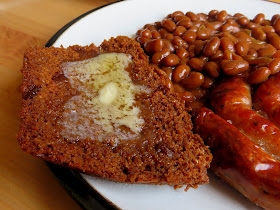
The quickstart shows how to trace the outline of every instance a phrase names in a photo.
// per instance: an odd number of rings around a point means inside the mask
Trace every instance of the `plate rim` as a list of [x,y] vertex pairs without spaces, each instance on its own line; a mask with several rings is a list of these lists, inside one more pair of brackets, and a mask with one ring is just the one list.
[[[119,207],[103,196],[93,187],[81,176],[80,172],[61,166],[51,163],[46,161],[45,163],[57,180],[63,187],[66,192],[73,198],[80,207],[87,210],[92,209],[89,205],[95,204],[94,209],[99,210],[109,209],[116,210],[120,209]],[[56,32],[46,43],[44,46],[47,47],[51,47],[58,39],[62,34],[74,24],[86,16],[94,12],[110,5],[124,1],[126,0],[117,0],[117,1],[106,4],[90,10],[73,19]]]

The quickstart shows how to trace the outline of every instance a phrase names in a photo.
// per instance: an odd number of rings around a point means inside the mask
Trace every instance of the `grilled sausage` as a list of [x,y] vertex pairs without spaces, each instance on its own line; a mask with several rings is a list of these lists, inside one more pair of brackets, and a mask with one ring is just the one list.
[[213,155],[213,160],[211,164],[211,170],[217,175],[226,181],[253,202],[265,209],[280,209],[280,162],[264,150],[258,145],[240,132],[237,128],[208,109],[206,108],[201,108],[194,120],[195,129],[198,133],[205,141],[209,145]]

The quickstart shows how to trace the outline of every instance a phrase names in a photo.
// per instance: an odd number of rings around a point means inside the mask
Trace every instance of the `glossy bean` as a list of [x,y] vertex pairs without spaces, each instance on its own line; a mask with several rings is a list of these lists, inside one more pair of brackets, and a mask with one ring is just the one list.
[[206,45],[203,50],[203,54],[206,56],[211,56],[215,54],[219,48],[220,46],[220,39],[217,37],[213,37]]
[[226,75],[230,75],[233,76],[246,71],[249,69],[249,63],[247,61],[243,60],[233,60],[231,61],[227,61],[222,64],[222,68],[224,72]]
[[243,56],[247,54],[249,50],[249,46],[248,42],[244,41],[239,41],[235,46],[235,50],[236,54],[241,55],[239,56]]
[[220,67],[216,62],[212,61],[208,62],[205,65],[205,69],[209,76],[214,77],[212,78],[217,78],[220,74]]
[[175,54],[171,54],[167,56],[163,59],[163,64],[166,66],[171,67],[176,66],[179,62],[180,61],[179,57]]
[[178,65],[175,69],[172,75],[172,81],[176,82],[174,83],[179,83],[181,81],[187,76],[189,75],[190,71],[190,67],[187,65]]
[[189,63],[190,67],[198,71],[202,71],[204,67],[205,63],[202,59],[196,58],[192,58],[191,60],[190,58],[188,65]]
[[248,80],[249,84],[259,84],[267,80],[271,73],[270,69],[266,67],[261,67],[259,68],[254,71],[249,75]]
[[277,73],[280,72],[280,58],[274,58],[270,63],[268,66],[268,67],[270,70],[272,75]]
[[186,89],[194,89],[200,87],[204,81],[204,75],[199,72],[191,71],[188,76],[189,77],[184,78],[181,82],[182,86]]

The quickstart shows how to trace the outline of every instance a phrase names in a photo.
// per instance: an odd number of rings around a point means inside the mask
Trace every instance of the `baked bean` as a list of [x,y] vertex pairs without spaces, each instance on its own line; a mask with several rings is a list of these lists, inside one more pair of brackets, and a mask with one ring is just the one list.
[[198,71],[202,71],[205,64],[205,63],[206,62],[201,59],[197,58],[194,58],[190,59],[188,63],[190,66],[192,68]]
[[269,26],[261,26],[262,30],[267,34],[273,32],[275,32],[275,29],[271,26],[267,25]]
[[241,13],[235,13],[233,17],[238,18],[245,16]]
[[222,37],[220,40],[220,45],[223,51],[228,50],[232,51],[233,52],[235,51],[234,42],[233,44],[232,40],[227,37]]
[[224,60],[232,60],[233,58],[232,59],[233,53],[233,52],[229,50],[224,50],[223,59]]
[[143,27],[146,29],[150,30],[151,31],[156,30],[156,27],[153,25],[151,24],[147,24]]
[[216,19],[219,21],[224,22],[227,18],[228,15],[226,11],[224,10],[220,11],[216,16]]
[[274,24],[275,20],[279,17],[280,17],[280,14],[276,14],[274,15],[273,15],[271,19],[271,23]]
[[207,15],[203,13],[198,13],[197,16],[197,20],[204,22],[208,21],[207,20]]
[[220,67],[216,62],[212,61],[208,62],[205,65],[205,69],[209,76],[214,77],[212,78],[217,78],[220,74]]
[[271,44],[278,50],[280,50],[280,37],[276,34],[274,35],[272,35],[272,36],[268,38],[270,44]]
[[223,54],[222,50],[218,49],[216,53],[212,56],[211,57],[210,59],[213,60],[218,60],[222,59],[223,55]]
[[173,84],[174,91],[178,93],[186,92],[185,91],[185,89],[179,84],[175,84],[177,83]]
[[272,57],[277,51],[272,45],[268,44],[267,43],[266,47],[263,48],[258,51],[258,56],[261,57]]
[[209,38],[211,34],[211,30],[208,28],[201,28],[203,29],[199,29],[197,32],[197,39],[201,40],[205,40]]
[[173,33],[167,33],[164,38],[170,41],[171,41],[175,38],[174,37]]
[[223,24],[221,21],[214,21],[216,22],[212,22],[212,24],[216,31],[218,31],[222,28]]
[[177,26],[182,26],[186,28],[191,28],[189,27],[193,26],[193,24],[190,19],[184,19],[180,20],[178,23],[177,21]]
[[233,35],[239,40],[237,41],[245,41],[250,43],[252,40],[252,38],[246,33],[242,31],[238,32]]
[[225,74],[233,76],[246,71],[249,69],[249,63],[247,61],[243,60],[234,60],[230,61],[226,61],[223,63],[222,64],[222,68]]
[[151,38],[154,39],[160,39],[161,38],[161,34],[159,32],[155,30],[154,30],[152,31],[151,32]]
[[140,36],[144,37],[148,39],[150,39],[152,36],[152,34],[150,30],[149,29],[145,29],[141,31]]
[[272,25],[277,33],[280,33],[280,16],[278,17],[277,17],[275,21],[274,21]]
[[197,15],[192,12],[191,13],[190,11],[186,13],[186,17],[187,16],[193,21],[194,21],[198,20]]
[[254,50],[257,51],[265,47],[265,44],[255,43],[250,43],[249,48]]
[[222,26],[222,31],[225,32],[235,33],[240,31],[240,28],[237,26],[227,23]]
[[254,58],[250,60],[247,60],[250,65],[256,65],[267,64],[271,62],[272,60],[272,58],[264,57],[256,57],[258,58]]
[[261,24],[262,23],[265,21],[265,15],[262,13],[257,14],[254,18],[253,21],[253,22]]
[[188,103],[195,101],[195,97],[192,93],[188,91],[184,91],[184,92],[179,93],[179,95],[183,101],[184,100],[187,104]]
[[188,57],[189,53],[185,48],[178,48],[177,50],[176,48],[176,53],[177,55],[180,59]]
[[181,11],[176,11],[172,13],[171,17],[173,18],[177,16],[182,16],[185,14]]
[[261,27],[255,27],[257,28],[253,28],[252,31],[252,36],[256,39],[262,41],[264,41],[266,38],[266,34],[262,29]]
[[186,89],[194,89],[200,87],[204,81],[204,75],[199,72],[191,71],[188,76],[184,78],[181,82],[182,86]]
[[238,22],[241,26],[245,26],[246,25],[250,22],[248,18],[244,16],[240,16],[242,17],[239,17],[237,21],[238,21]]
[[272,75],[277,73],[280,72],[280,58],[274,58],[270,63],[268,66],[268,67],[270,70]]
[[199,44],[196,45],[195,52],[196,55],[200,55],[202,52],[207,43],[206,41],[198,40],[196,41],[200,41]]
[[139,36],[143,30],[144,29],[140,29],[136,32],[136,36]]
[[243,60],[250,61],[257,58],[255,57],[257,56],[251,55],[246,55],[242,56]]
[[249,46],[248,42],[244,41],[239,41],[235,46],[235,51],[238,55],[243,56],[247,54],[249,50]]
[[259,27],[259,24],[257,23],[249,22],[246,26],[247,28],[252,30],[254,28]]
[[175,29],[174,34],[176,36],[181,36],[188,30],[183,26],[179,26]]
[[249,85],[250,84],[259,84],[267,80],[271,73],[270,69],[266,67],[261,67],[252,72],[251,73],[248,78]]
[[248,53],[246,54],[251,55],[254,57],[257,57],[258,55],[257,51],[252,49],[249,49]]
[[188,49],[190,59],[191,58],[192,58],[196,56],[195,49],[196,49],[196,45],[190,45]]
[[196,33],[193,31],[189,31],[191,30],[187,31],[183,34],[182,38],[187,42],[189,43],[193,42],[196,38]]
[[212,87],[214,83],[214,80],[209,77],[205,76],[207,77],[204,77],[204,81],[201,86],[203,88],[208,89]]
[[144,37],[138,36],[136,39],[136,41],[140,43],[142,47],[150,40]]
[[163,64],[166,66],[171,67],[176,66],[179,62],[180,61],[179,57],[175,54],[170,54],[163,59]]
[[157,31],[161,34],[161,38],[163,38],[167,35],[165,34],[168,34],[168,31],[166,29],[162,28],[161,28]]
[[163,28],[165,28],[168,32],[172,32],[176,29],[176,25],[175,22],[170,19],[163,19],[161,23]]
[[211,31],[211,35],[215,35],[216,31],[216,30],[213,25],[214,24],[209,23],[208,21],[207,24],[206,22],[204,26],[210,30]]
[[169,54],[170,56],[170,51],[167,49],[163,49],[159,52],[157,52],[153,54],[151,59],[152,61],[152,63],[157,64],[157,65],[161,63],[163,59],[164,58],[168,56]]
[[216,10],[211,10],[208,14],[209,17],[215,17],[218,13],[220,11]]
[[175,23],[179,23],[178,22],[185,19],[191,21],[190,18],[184,15],[180,16],[175,16],[173,19]]
[[203,50],[203,54],[206,56],[211,56],[215,54],[219,48],[220,46],[220,39],[217,37],[213,37],[206,45]]
[[172,75],[172,80],[177,83],[178,83],[182,80],[187,76],[189,75],[190,71],[190,67],[187,65],[178,65],[175,69]]
[[172,54],[175,50],[175,49],[172,43],[170,43],[172,42],[166,39],[163,39],[163,49],[168,49]]
[[234,53],[232,53],[232,60],[244,60],[242,57]]
[[192,24],[192,26],[195,26],[199,28],[202,26],[204,27],[204,23],[201,21],[196,20],[198,21],[193,21]]
[[222,35],[222,37],[226,37],[230,39],[233,43],[234,44],[236,44],[238,41],[238,39],[230,33],[228,32],[223,32]]
[[273,58],[280,58],[280,50],[278,50],[273,56]]
[[192,26],[187,30],[190,31],[197,32],[199,29],[200,28],[196,26]]
[[261,26],[271,26],[272,24],[269,20],[265,19],[263,23],[261,23]]
[[183,48],[187,49],[188,47],[188,46],[187,42],[182,39],[181,37],[177,36],[176,35],[172,41],[172,44],[176,47],[174,48],[178,48],[177,49],[182,47]]
[[145,43],[144,48],[147,53],[153,53],[161,51],[163,49],[164,43],[162,39],[154,39],[156,40],[151,40]]
[[189,58],[186,57],[181,59],[180,60],[178,65],[187,65],[189,61]]
[[158,21],[154,23],[154,25],[156,29],[157,30],[158,30],[162,28],[161,21]]

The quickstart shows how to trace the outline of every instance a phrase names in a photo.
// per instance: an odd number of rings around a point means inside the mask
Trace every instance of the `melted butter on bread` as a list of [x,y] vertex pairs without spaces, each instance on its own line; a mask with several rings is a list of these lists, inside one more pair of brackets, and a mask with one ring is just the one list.
[[73,88],[78,90],[80,94],[71,98],[65,105],[65,111],[63,115],[63,119],[61,123],[64,127],[63,136],[70,138],[93,138],[90,136],[98,134],[98,140],[103,140],[107,133],[113,133],[117,135],[122,139],[132,139],[139,135],[144,124],[144,120],[140,116],[140,109],[135,104],[135,94],[148,91],[144,86],[138,86],[133,83],[126,68],[133,65],[132,60],[129,55],[122,53],[104,53],[93,58],[82,61],[73,62],[69,62],[63,65],[63,70],[65,75],[69,80]]

